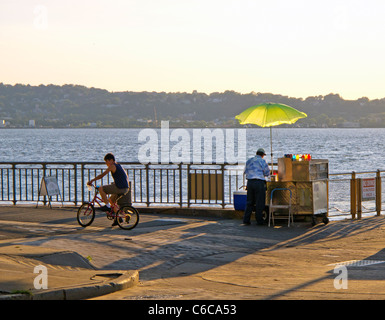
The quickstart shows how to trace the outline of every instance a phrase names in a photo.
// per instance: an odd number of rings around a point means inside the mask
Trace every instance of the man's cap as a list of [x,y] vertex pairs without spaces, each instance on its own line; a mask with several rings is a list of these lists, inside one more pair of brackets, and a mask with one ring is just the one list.
[[257,155],[259,153],[264,153],[262,154],[266,155],[266,153],[264,149],[263,148],[259,148],[257,151]]

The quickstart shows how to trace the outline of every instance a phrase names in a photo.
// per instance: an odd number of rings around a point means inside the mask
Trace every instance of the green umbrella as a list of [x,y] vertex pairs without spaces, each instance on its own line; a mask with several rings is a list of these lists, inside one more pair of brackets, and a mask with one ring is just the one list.
[[271,160],[272,170],[273,172],[273,158],[272,135],[272,126],[276,126],[282,124],[291,124],[295,123],[298,119],[308,117],[305,113],[299,111],[289,106],[284,104],[270,103],[263,103],[249,108],[244,111],[240,114],[235,117],[239,122],[241,124],[255,124],[262,127],[270,127]]

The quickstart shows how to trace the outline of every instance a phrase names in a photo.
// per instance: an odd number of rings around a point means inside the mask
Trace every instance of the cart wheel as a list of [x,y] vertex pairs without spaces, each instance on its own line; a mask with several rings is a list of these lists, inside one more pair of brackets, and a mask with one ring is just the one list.
[[322,221],[325,225],[329,223],[329,219],[325,216],[326,217],[323,217]]

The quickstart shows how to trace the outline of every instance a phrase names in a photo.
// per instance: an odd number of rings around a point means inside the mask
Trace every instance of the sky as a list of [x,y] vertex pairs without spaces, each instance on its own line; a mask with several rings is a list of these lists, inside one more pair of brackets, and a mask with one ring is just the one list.
[[208,93],[232,90],[242,93],[258,92],[279,94],[300,98],[334,93],[349,101],[361,98],[378,99],[385,98],[385,1],[381,0],[283,0],[87,0],[0,0],[0,82],[7,84],[54,85],[75,84],[104,89],[111,91],[202,92]]

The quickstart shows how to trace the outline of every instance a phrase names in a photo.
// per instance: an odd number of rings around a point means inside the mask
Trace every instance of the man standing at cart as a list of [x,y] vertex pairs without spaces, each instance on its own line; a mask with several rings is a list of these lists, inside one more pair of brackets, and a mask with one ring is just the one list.
[[255,156],[249,159],[246,163],[244,171],[247,181],[247,201],[246,208],[244,214],[243,221],[243,225],[250,225],[251,213],[255,207],[255,213],[257,225],[261,225],[264,223],[263,216],[263,211],[265,206],[266,188],[266,178],[270,176],[270,170],[266,161],[263,159],[266,154],[264,148],[259,148],[257,151]]

